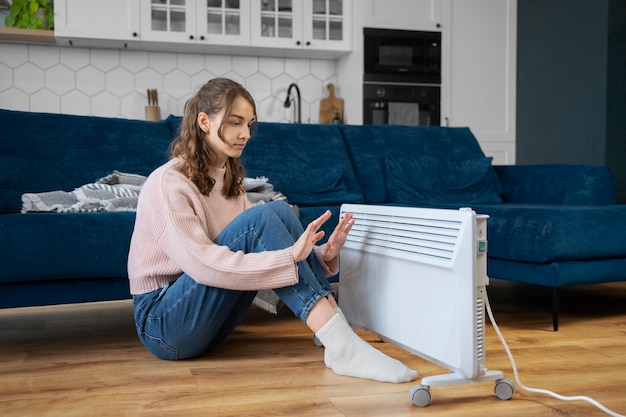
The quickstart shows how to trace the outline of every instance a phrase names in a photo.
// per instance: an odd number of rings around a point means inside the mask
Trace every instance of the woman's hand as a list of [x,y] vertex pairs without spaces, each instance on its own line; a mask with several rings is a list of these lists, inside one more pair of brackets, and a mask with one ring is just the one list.
[[338,224],[329,238],[326,244],[322,248],[322,257],[326,263],[335,259],[344,245],[348,234],[354,224],[354,221],[352,213],[345,213],[343,217]]
[[319,230],[322,225],[330,218],[331,212],[328,210],[316,219],[309,223],[307,227],[302,234],[294,244],[292,248],[293,250],[293,257],[295,262],[299,262],[307,258],[313,249],[315,245],[324,235],[324,231]]

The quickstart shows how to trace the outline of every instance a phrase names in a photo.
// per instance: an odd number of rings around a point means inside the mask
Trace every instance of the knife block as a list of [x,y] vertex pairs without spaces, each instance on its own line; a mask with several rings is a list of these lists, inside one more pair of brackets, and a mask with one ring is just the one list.
[[146,120],[151,121],[157,121],[161,120],[160,111],[160,107],[158,106],[146,106],[145,109],[145,116]]

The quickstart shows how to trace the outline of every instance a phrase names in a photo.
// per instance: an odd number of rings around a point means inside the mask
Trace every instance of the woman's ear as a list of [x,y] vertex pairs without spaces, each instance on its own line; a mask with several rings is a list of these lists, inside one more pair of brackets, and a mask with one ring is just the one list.
[[210,119],[208,115],[204,112],[200,112],[197,118],[197,122],[201,130],[206,133],[209,131],[210,127]]

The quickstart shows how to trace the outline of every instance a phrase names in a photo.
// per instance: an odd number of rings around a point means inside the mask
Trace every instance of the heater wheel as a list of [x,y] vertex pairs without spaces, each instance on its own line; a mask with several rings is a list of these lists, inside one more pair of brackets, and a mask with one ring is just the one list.
[[409,398],[413,403],[415,405],[419,407],[425,407],[429,405],[431,401],[431,396],[430,392],[429,387],[421,385],[413,386],[409,392]]
[[508,400],[512,397],[516,390],[515,385],[510,379],[504,378],[496,381],[494,391],[497,397],[502,400]]

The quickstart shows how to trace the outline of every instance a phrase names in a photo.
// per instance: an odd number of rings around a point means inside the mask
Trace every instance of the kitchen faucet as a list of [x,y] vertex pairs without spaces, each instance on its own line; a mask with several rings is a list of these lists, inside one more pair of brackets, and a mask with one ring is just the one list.
[[284,105],[285,108],[289,108],[293,99],[291,99],[291,91],[295,86],[297,102],[294,111],[294,123],[301,123],[301,98],[300,91],[296,83],[291,83],[288,88],[287,95]]

